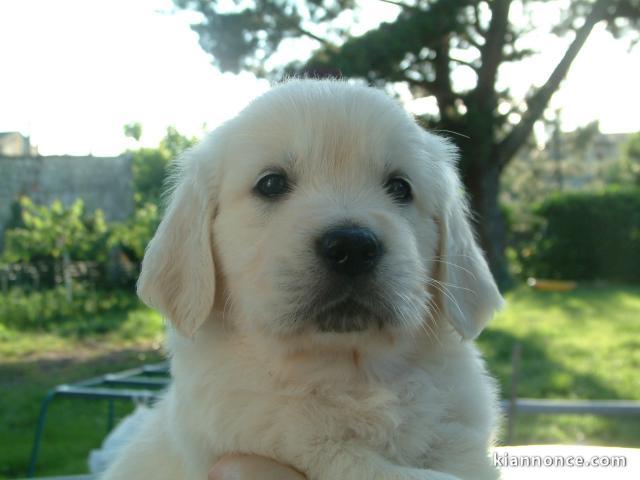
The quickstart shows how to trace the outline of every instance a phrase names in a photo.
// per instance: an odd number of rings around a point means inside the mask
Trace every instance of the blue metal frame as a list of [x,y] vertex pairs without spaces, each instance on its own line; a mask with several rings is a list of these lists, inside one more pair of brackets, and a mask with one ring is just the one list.
[[36,428],[35,436],[27,472],[27,478],[34,477],[48,409],[54,398],[63,397],[108,400],[107,421],[107,432],[113,428],[115,419],[115,400],[130,400],[138,403],[151,404],[157,400],[170,381],[168,362],[154,364],[148,364],[141,367],[108,374],[71,384],[65,384],[57,386],[48,392],[41,405]]

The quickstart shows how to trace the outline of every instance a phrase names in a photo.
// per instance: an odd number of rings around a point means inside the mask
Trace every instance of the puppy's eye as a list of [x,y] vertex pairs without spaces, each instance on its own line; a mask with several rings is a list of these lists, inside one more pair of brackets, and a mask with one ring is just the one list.
[[267,198],[276,198],[286,194],[292,189],[285,175],[278,173],[271,173],[266,175],[260,179],[254,188],[255,191],[260,195]]
[[389,179],[385,185],[385,188],[388,194],[392,197],[394,201],[404,204],[409,203],[412,199],[412,192],[410,184],[404,179],[399,177],[396,177]]

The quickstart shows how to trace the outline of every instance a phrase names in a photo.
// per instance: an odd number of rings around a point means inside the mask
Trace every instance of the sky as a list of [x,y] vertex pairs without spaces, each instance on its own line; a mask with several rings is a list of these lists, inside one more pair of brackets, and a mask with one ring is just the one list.
[[[135,145],[123,135],[123,125],[139,121],[143,126],[142,145],[156,145],[170,124],[189,135],[200,135],[235,114],[253,98],[269,88],[269,84],[247,73],[236,75],[219,72],[199,46],[197,36],[188,26],[196,17],[190,12],[171,13],[171,0],[0,0],[0,131],[19,131],[30,136],[41,154],[115,155]],[[575,62],[561,89],[552,100],[552,109],[561,109],[562,129],[569,131],[598,119],[604,133],[640,131],[640,46],[630,51],[625,42],[613,40],[602,28],[596,28]],[[532,83],[541,85],[561,55],[565,44],[549,35],[540,34],[527,40],[542,52],[517,69],[504,68],[499,82],[522,95]],[[354,33],[361,33],[382,20],[391,20],[396,14],[395,7],[376,0],[359,0],[366,9]],[[429,100],[408,103],[408,108],[416,113],[429,107]],[[541,21],[552,21],[557,7],[551,5],[550,10],[537,12]],[[459,86],[471,80],[462,68],[455,79]],[[520,14],[516,6],[512,12],[515,19]]]

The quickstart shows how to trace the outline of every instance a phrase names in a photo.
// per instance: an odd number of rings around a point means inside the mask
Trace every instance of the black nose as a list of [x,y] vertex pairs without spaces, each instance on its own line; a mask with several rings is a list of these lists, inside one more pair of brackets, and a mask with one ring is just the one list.
[[324,259],[331,270],[344,275],[354,276],[370,272],[378,262],[383,252],[382,244],[371,230],[359,227],[338,227],[328,231],[318,239],[317,247],[320,257]]

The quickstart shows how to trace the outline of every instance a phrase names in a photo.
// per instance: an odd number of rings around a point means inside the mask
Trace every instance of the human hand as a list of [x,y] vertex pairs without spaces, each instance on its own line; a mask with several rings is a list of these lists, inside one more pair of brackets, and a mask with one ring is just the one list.
[[223,457],[213,466],[208,475],[208,480],[306,480],[306,476],[290,467],[281,464],[271,459],[255,455],[231,454]]

